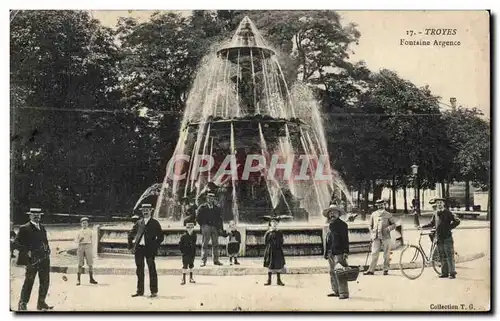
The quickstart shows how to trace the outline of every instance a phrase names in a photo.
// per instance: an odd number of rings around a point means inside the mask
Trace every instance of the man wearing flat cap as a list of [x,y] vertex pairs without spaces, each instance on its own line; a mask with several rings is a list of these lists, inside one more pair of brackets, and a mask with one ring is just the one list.
[[50,310],[54,307],[48,305],[45,300],[49,289],[50,281],[50,249],[47,237],[46,229],[40,223],[43,213],[40,208],[32,208],[27,213],[31,221],[19,227],[19,231],[14,241],[14,246],[19,252],[17,264],[26,266],[26,272],[24,281],[18,306],[18,311],[23,311],[27,310],[27,305],[30,299],[31,294],[36,275],[38,274],[39,278],[39,288],[37,306],[37,310]]
[[137,284],[137,292],[131,296],[134,297],[144,296],[144,261],[145,259],[148,266],[149,273],[151,297],[157,297],[158,291],[158,281],[155,260],[159,246],[164,241],[164,235],[160,223],[155,219],[151,217],[153,209],[151,204],[142,204],[141,207],[143,218],[136,222],[133,227],[128,236],[128,245],[134,254],[136,266]]
[[196,219],[201,228],[202,240],[202,262],[201,267],[206,266],[206,262],[208,257],[209,242],[211,241],[212,249],[212,254],[214,265],[223,265],[219,260],[219,244],[218,242],[219,234],[223,229],[222,211],[217,202],[216,195],[209,191],[206,195],[206,202],[200,205],[197,210]]
[[436,206],[436,211],[429,223],[422,226],[422,228],[434,228],[437,248],[441,263],[441,268],[442,272],[439,278],[446,278],[455,279],[456,275],[454,253],[454,243],[451,229],[452,230],[460,224],[460,220],[447,209],[445,207],[445,200],[442,198],[437,198],[433,200]]
[[372,244],[371,245],[371,263],[368,270],[363,275],[373,275],[377,264],[380,251],[382,249],[384,253],[384,264],[383,268],[384,270],[383,274],[388,275],[390,260],[390,249],[391,239],[390,232],[396,228],[396,225],[391,213],[387,212],[385,209],[385,201],[381,199],[376,201],[377,210],[371,214],[369,226]]
[[88,228],[89,224],[89,220],[86,216],[80,219],[81,228],[78,232],[75,241],[77,244],[77,257],[78,261],[77,284],[78,287],[81,283],[81,275],[83,272],[83,267],[86,261],[88,266],[89,274],[89,280],[91,284],[98,284],[98,282],[94,279],[93,274],[93,255],[92,246],[93,242],[92,237],[92,229]]

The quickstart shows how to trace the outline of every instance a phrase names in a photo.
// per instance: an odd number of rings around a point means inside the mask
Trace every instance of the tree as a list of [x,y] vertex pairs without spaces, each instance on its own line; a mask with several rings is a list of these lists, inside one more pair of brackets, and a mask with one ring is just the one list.
[[452,147],[453,156],[450,168],[450,181],[462,181],[466,182],[466,209],[469,210],[470,202],[470,192],[469,187],[471,182],[475,185],[486,190],[490,190],[490,149],[491,129],[489,123],[481,118],[482,114],[479,110],[475,109],[458,108],[454,110],[446,112],[444,116],[447,135]]
[[[84,11],[19,11],[11,23],[11,140],[13,209],[11,214],[24,212],[26,207],[38,205],[51,212],[96,209],[102,213],[102,209],[116,200],[109,199],[101,203],[88,201],[105,190],[120,189],[119,184],[109,183],[118,178],[124,166],[115,166],[117,161],[126,163],[131,151],[130,135],[135,133],[130,116],[119,104],[118,69],[120,58],[112,30],[103,27]],[[24,219],[25,215],[15,215],[16,220]]]

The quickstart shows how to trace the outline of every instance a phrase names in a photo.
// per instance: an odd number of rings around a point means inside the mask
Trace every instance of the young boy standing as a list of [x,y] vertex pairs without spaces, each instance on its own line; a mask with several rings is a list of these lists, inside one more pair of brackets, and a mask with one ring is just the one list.
[[88,226],[88,217],[84,217],[80,219],[81,224],[81,228],[78,233],[75,241],[78,245],[77,254],[78,261],[77,286],[81,285],[81,275],[83,272],[83,267],[86,260],[88,266],[90,279],[90,284],[95,284],[99,283],[93,278],[93,264],[92,241],[92,230]]
[[184,285],[186,282],[186,273],[189,269],[190,283],[195,283],[192,270],[194,266],[194,261],[196,253],[196,243],[197,237],[194,231],[194,223],[190,222],[186,222],[186,233],[182,235],[179,244],[182,255],[183,271],[183,275],[181,285]]
[[236,225],[234,221],[230,221],[229,226],[230,230],[227,234],[227,253],[229,257],[230,265],[234,264],[233,263],[233,258],[235,266],[240,264],[237,259],[240,250],[241,238],[241,234],[240,232],[236,230]]
[[268,281],[263,285],[267,286],[271,284],[271,277],[272,273],[276,273],[277,277],[277,285],[282,286],[286,285],[281,281],[281,273],[283,272],[285,264],[286,264],[283,249],[284,239],[283,234],[278,228],[278,218],[272,218],[270,222],[270,229],[266,232],[264,237],[265,241],[264,263],[264,267],[268,268]]

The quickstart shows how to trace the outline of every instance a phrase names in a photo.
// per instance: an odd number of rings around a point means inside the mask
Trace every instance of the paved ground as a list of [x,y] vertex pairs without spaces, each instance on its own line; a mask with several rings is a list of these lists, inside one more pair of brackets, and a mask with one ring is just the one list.
[[[130,275],[102,275],[97,278],[100,284],[92,286],[87,283],[87,276],[84,277],[84,285],[75,287],[75,275],[66,282],[62,280],[62,275],[53,273],[48,302],[56,306],[55,311],[233,311],[274,311],[278,310],[317,311],[443,311],[439,306],[455,305],[459,311],[484,311],[489,309],[490,303],[489,256],[461,265],[457,268],[458,276],[457,280],[439,279],[429,267],[419,279],[412,281],[403,277],[399,272],[391,272],[391,275],[360,276],[358,281],[350,283],[350,300],[325,297],[329,290],[329,275],[322,274],[284,275],[285,287],[272,286],[264,288],[265,276],[196,276],[197,283],[180,286],[180,276],[159,276],[160,297],[152,299],[146,297],[134,298],[129,297],[135,290],[135,277]],[[11,296],[12,308],[15,308],[22,282],[19,271],[13,271],[15,276],[12,281]],[[35,308],[37,290],[34,290],[33,297],[28,309]],[[444,310],[454,310],[448,306]]]
[[[318,311],[347,311],[378,310],[407,311],[411,310],[426,311],[437,311],[438,305],[457,305],[467,311],[471,307],[477,311],[489,310],[490,300],[490,273],[489,228],[481,228],[455,230],[455,246],[460,255],[477,252],[485,252],[485,257],[466,263],[462,263],[457,266],[458,276],[457,280],[438,279],[431,268],[427,268],[419,279],[412,281],[404,278],[398,270],[391,271],[391,275],[361,276],[357,282],[350,282],[351,300],[341,300],[324,296],[329,292],[329,274],[296,274],[284,275],[285,287],[264,287],[265,275],[219,276],[196,275],[197,284],[179,285],[179,275],[160,275],[160,297],[155,299],[143,298],[129,298],[135,289],[135,275],[97,275],[100,285],[94,286],[87,284],[88,276],[84,277],[85,283],[79,287],[75,286],[75,274],[52,273],[49,303],[56,305],[57,311],[116,311],[123,310],[146,311],[229,311],[233,310],[254,311],[287,310]],[[11,297],[12,309],[16,306],[22,284],[24,272],[22,268],[11,265]],[[320,266],[326,271],[326,262],[320,258],[288,258],[288,266]],[[178,268],[179,258],[158,260],[158,265],[172,265]],[[243,267],[255,264],[260,265],[262,259],[242,259]],[[29,309],[35,308],[38,281],[36,281]],[[416,231],[409,231],[406,240],[411,243],[417,235]],[[133,265],[133,259],[120,260],[122,265]],[[350,264],[357,264],[355,256],[350,257]],[[96,267],[107,261],[97,260]],[[67,276],[70,281],[63,281],[63,276]],[[223,269],[232,269],[226,265]]]

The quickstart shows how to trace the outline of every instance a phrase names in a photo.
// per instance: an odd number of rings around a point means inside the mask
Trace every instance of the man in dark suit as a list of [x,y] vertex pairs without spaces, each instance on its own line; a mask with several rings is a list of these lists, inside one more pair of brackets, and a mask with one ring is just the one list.
[[446,278],[455,279],[456,277],[455,262],[454,253],[455,255],[454,244],[452,233],[452,229],[456,228],[460,224],[460,220],[455,215],[445,208],[445,199],[441,198],[438,198],[433,201],[436,205],[437,209],[430,222],[422,226],[421,228],[435,228],[435,233],[434,237],[436,238],[437,249],[440,259],[442,272],[439,278]]
[[196,219],[201,228],[202,240],[202,267],[206,266],[208,255],[209,243],[211,240],[212,246],[212,254],[214,265],[223,265],[219,260],[219,246],[218,239],[223,227],[222,213],[221,209],[217,204],[216,195],[210,192],[206,194],[206,203],[200,205],[197,211]]
[[23,311],[27,310],[27,305],[30,299],[31,294],[36,275],[38,272],[39,280],[39,289],[37,307],[38,310],[50,310],[54,308],[48,305],[45,300],[48,292],[50,281],[50,249],[45,228],[40,223],[43,214],[40,208],[31,208],[28,214],[31,221],[21,226],[17,235],[14,241],[14,246],[19,252],[17,264],[22,266],[26,266],[26,272],[24,281],[18,306],[18,311]]
[[133,227],[128,236],[128,244],[135,257],[137,281],[137,292],[131,296],[133,297],[144,296],[144,260],[146,260],[149,272],[151,297],[156,297],[158,292],[158,281],[155,263],[155,258],[158,248],[165,238],[159,222],[151,216],[153,209],[151,204],[142,204],[141,209],[143,216],[143,218],[136,222]]

